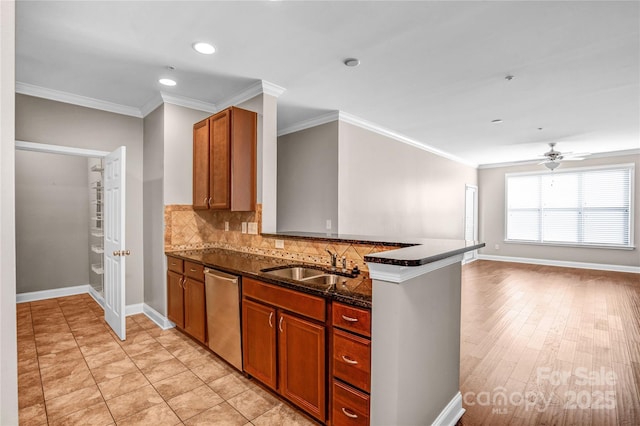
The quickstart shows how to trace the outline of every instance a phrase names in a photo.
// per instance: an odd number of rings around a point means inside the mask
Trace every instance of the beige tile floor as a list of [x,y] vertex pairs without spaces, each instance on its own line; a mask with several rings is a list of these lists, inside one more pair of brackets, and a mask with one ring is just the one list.
[[127,317],[127,341],[120,341],[103,320],[104,311],[88,294],[17,304],[19,413],[21,425],[235,425],[316,425],[312,421],[227,365],[213,354],[174,329],[163,331],[143,314]]

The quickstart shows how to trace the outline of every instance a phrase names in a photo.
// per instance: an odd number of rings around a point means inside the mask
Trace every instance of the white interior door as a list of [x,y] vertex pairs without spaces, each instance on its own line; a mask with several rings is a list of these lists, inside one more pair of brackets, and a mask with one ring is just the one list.
[[[472,185],[465,185],[465,233],[464,240],[478,240],[477,224],[478,218],[477,195],[477,187]],[[477,250],[464,253],[464,260],[467,261],[475,259]]]
[[126,148],[122,146],[104,157],[104,224],[104,284],[105,320],[119,337],[123,341],[126,337],[125,298],[125,256],[129,254],[125,247],[125,186],[126,164]]

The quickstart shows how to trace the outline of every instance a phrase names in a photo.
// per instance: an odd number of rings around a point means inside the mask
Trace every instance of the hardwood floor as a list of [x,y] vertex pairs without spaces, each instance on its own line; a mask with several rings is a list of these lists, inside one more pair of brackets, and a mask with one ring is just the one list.
[[458,424],[466,426],[482,425],[640,425],[640,275],[634,274],[485,261],[476,261],[463,267],[460,387],[466,412]]

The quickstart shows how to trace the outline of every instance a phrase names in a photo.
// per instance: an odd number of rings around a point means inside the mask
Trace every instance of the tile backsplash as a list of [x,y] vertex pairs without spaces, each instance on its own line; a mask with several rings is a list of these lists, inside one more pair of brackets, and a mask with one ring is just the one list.
[[[326,250],[338,254],[339,264],[342,256],[346,257],[348,269],[352,268],[356,265],[362,270],[368,270],[363,257],[368,254],[398,248],[386,246],[361,244],[342,243],[335,241],[309,240],[283,237],[279,239],[284,241],[284,249],[275,248],[275,238],[261,236],[261,205],[257,204],[255,212],[237,212],[206,210],[195,210],[189,205],[165,205],[165,233],[164,237],[165,251],[188,250],[210,248],[219,248],[292,260],[296,262],[307,262],[326,266],[330,266],[330,257]],[[242,233],[242,222],[256,222],[259,230],[257,235]],[[225,221],[229,224],[229,230],[225,231]]]

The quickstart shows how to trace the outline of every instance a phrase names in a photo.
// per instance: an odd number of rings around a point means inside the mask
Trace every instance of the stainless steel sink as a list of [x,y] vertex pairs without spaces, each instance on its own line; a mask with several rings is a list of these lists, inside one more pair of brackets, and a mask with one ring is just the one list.
[[278,269],[270,270],[264,270],[263,272],[281,277],[290,279],[300,281],[306,280],[310,278],[321,276],[326,273],[321,270],[296,266],[294,267],[290,267]]
[[346,282],[349,278],[336,274],[332,274],[325,270],[312,268],[301,266],[292,266],[286,267],[263,269],[262,272],[279,277],[316,285],[333,285]]
[[319,284],[334,285],[340,282],[346,282],[347,278],[338,275],[328,274],[323,274],[314,277],[310,277],[302,280],[300,280],[308,283]]

